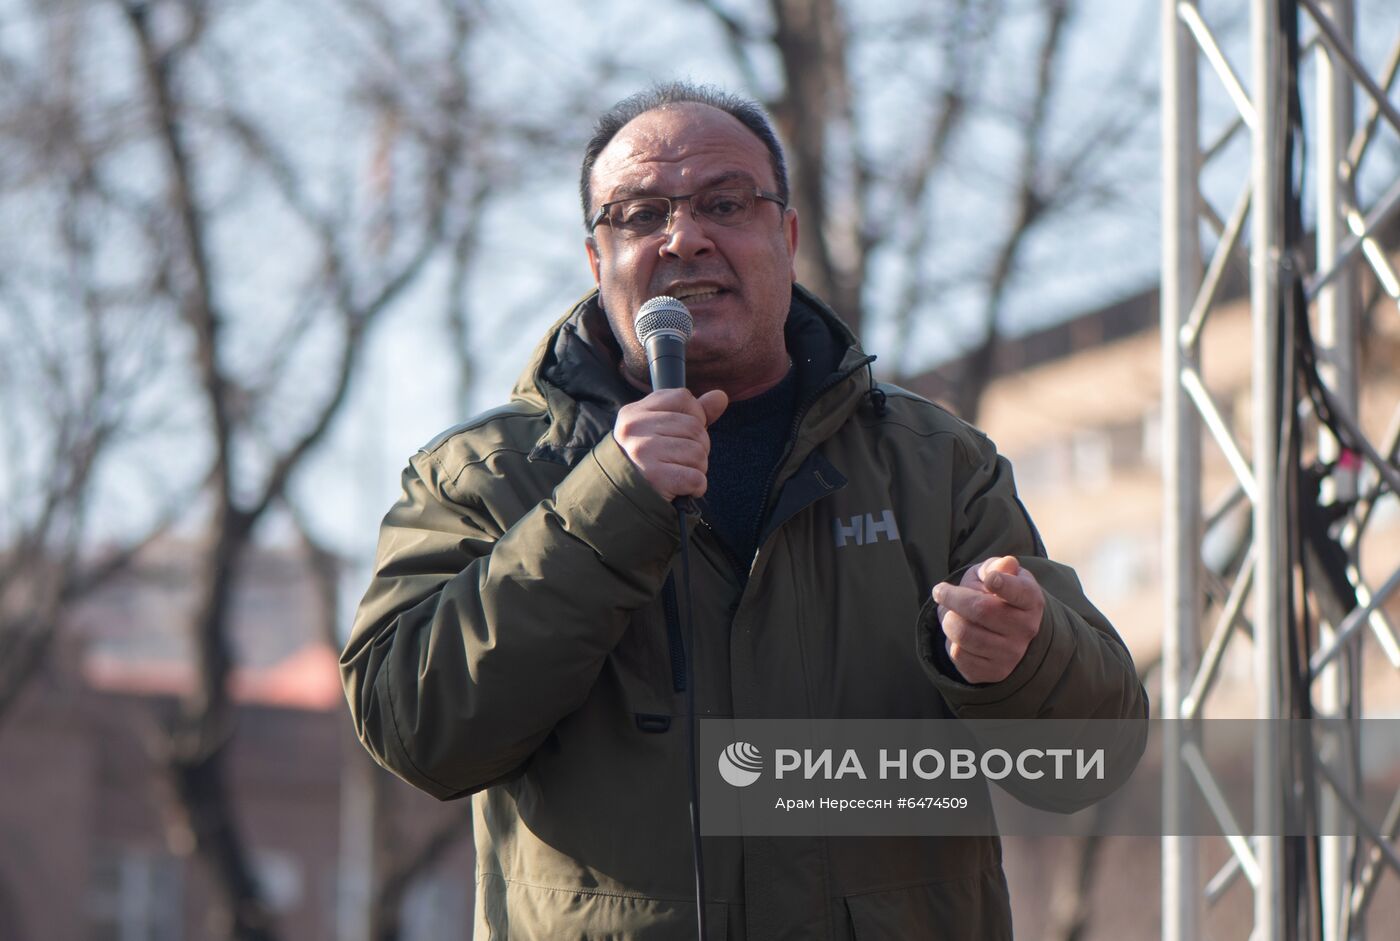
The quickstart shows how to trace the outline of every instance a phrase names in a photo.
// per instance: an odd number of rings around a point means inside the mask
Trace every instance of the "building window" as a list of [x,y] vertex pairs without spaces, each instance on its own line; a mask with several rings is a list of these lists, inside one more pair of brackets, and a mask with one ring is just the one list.
[[90,869],[86,911],[89,941],[177,941],[181,936],[181,886],[179,861],[167,853],[126,847],[97,852]]
[[1125,600],[1151,585],[1160,556],[1154,534],[1124,531],[1109,534],[1093,548],[1085,573],[1087,583],[1093,587],[1094,596],[1105,601]]
[[1162,468],[1165,429],[1163,423],[1163,417],[1160,407],[1154,407],[1143,416],[1142,425],[1142,446],[1143,461],[1148,468],[1160,472]]
[[1072,462],[1074,481],[1077,487],[1083,490],[1097,490],[1110,482],[1112,463],[1112,450],[1110,435],[1104,429],[1086,429],[1076,433],[1072,442]]
[[1017,457],[1015,463],[1015,477],[1018,489],[1024,493],[1035,493],[1052,492],[1065,486],[1071,475],[1071,457],[1069,448],[1064,441],[1053,440],[1044,443],[1023,455]]
[[301,865],[291,853],[270,849],[256,849],[253,854],[253,866],[261,897],[272,913],[279,914],[293,910],[301,904],[304,896],[304,879]]

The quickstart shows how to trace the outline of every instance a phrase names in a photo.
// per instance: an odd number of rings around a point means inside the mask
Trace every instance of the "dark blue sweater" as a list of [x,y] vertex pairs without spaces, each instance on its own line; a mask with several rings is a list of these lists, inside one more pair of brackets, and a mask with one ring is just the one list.
[[711,444],[708,468],[708,489],[701,504],[704,519],[733,555],[739,575],[745,579],[757,547],[757,540],[765,513],[768,494],[778,463],[786,449],[797,404],[798,387],[795,370],[789,369],[788,374],[773,388],[753,398],[731,402],[724,413],[708,428]]

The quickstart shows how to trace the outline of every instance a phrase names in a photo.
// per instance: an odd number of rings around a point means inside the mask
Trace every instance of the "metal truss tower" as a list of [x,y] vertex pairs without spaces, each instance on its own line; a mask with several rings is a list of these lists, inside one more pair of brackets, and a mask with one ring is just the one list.
[[[1362,573],[1358,556],[1378,499],[1399,492],[1400,411],[1374,444],[1359,429],[1358,335],[1360,274],[1365,270],[1389,297],[1377,316],[1397,317],[1400,282],[1372,236],[1400,211],[1400,179],[1363,207],[1358,197],[1361,167],[1379,133],[1400,134],[1400,109],[1393,88],[1400,59],[1400,24],[1392,15],[1382,27],[1397,33],[1382,74],[1371,75],[1354,48],[1359,29],[1350,0],[1162,0],[1164,209],[1162,292],[1164,471],[1165,481],[1163,718],[1181,721],[1182,742],[1164,754],[1166,819],[1181,811],[1186,795],[1203,800],[1226,833],[1240,831],[1198,744],[1199,725],[1218,692],[1222,664],[1237,646],[1250,649],[1255,718],[1336,717],[1341,728],[1355,730],[1361,718],[1363,643],[1370,634],[1400,672],[1400,641],[1380,605],[1400,586],[1400,564],[1374,588]],[[1215,873],[1203,869],[1205,837],[1165,836],[1163,850],[1163,941],[1198,941],[1208,906],[1241,878],[1253,893],[1253,941],[1319,937],[1331,941],[1365,938],[1367,909],[1386,868],[1399,875],[1400,794],[1383,821],[1368,820],[1358,799],[1354,735],[1322,736],[1305,759],[1316,772],[1317,788],[1295,788],[1298,757],[1280,735],[1265,735],[1255,746],[1252,836],[1227,837],[1228,861]],[[1206,384],[1202,357],[1233,259],[1248,263],[1252,376],[1247,420],[1216,402]],[[1324,605],[1309,591],[1300,539],[1299,454],[1311,460],[1324,506],[1336,510],[1329,533],[1344,560],[1348,605]],[[1323,835],[1313,842],[1282,837],[1285,803],[1305,800]],[[1248,71],[1237,72],[1226,51],[1224,18],[1242,15],[1248,5]],[[1249,140],[1248,175],[1234,183],[1234,207],[1220,213],[1209,199],[1221,178],[1243,163],[1238,142]],[[1206,504],[1202,462],[1216,448],[1230,469],[1231,485]],[[1203,543],[1234,519],[1241,536],[1229,563],[1203,557]],[[1321,385],[1299,379],[1298,359],[1311,351]],[[1315,185],[1299,186],[1292,167],[1303,152]],[[1300,887],[1315,904],[1300,917]],[[1302,89],[1299,76],[1305,59],[1312,80]],[[1311,853],[1308,866],[1297,865],[1298,852]]]

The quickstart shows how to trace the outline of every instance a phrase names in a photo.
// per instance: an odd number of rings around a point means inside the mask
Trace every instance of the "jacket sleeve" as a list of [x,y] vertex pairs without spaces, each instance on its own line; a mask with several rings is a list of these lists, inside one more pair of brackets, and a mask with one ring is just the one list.
[[[483,487],[464,483],[440,464],[435,452],[419,452],[403,474],[403,496],[383,521],[374,572],[339,664],[357,735],[379,762],[414,785],[444,800],[469,794],[513,773],[540,745],[559,720],[583,704],[607,656],[625,631],[630,613],[657,596],[679,541],[671,507],[645,480],[609,434],[565,478],[550,495],[504,529],[494,517]],[[489,486],[510,486],[510,480],[495,478]]]
[[961,680],[946,654],[945,639],[930,597],[918,617],[917,644],[923,666],[954,715],[980,729],[1002,728],[1027,730],[1025,719],[1059,720],[1054,727],[1058,735],[1071,728],[1081,728],[1084,739],[1107,744],[1108,776],[1101,789],[1081,788],[1074,795],[1051,794],[1042,785],[1035,794],[1016,794],[1034,805],[1062,811],[1077,810],[1117,788],[1132,772],[1146,745],[1148,702],[1129,651],[1106,617],[1088,600],[1073,569],[1048,559],[1041,539],[1017,495],[1010,465],[980,433],[968,449],[968,463],[955,477],[959,484],[953,499],[954,532],[949,567],[954,584],[967,568],[991,556],[1012,555],[1035,576],[1046,597],[1041,627],[1017,667],[1002,682],[972,685]]

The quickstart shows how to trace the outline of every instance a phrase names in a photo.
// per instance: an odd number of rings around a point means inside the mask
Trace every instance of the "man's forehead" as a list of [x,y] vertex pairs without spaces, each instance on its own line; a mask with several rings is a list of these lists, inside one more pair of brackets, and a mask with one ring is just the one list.
[[746,172],[758,182],[771,187],[771,163],[767,149],[755,134],[737,119],[722,110],[698,103],[665,106],[642,114],[623,127],[601,152],[593,168],[595,187],[602,195],[619,186],[630,190],[673,180],[700,180],[704,177]]

